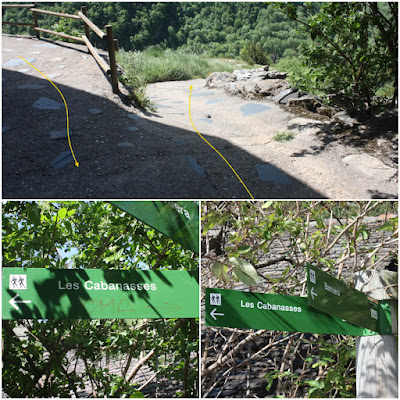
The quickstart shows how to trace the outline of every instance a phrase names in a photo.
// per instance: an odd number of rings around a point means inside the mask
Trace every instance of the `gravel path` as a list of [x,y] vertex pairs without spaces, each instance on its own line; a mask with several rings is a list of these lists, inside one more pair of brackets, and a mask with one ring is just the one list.
[[[3,85],[3,198],[205,198],[250,198],[248,193],[228,166],[195,132],[189,118],[189,87],[193,86],[191,106],[193,121],[197,129],[230,163],[255,198],[321,198],[354,199],[378,197],[392,198],[397,196],[397,182],[391,179],[396,170],[385,165],[376,158],[360,160],[361,149],[337,144],[326,145],[316,134],[326,123],[292,115],[274,103],[250,101],[226,95],[222,90],[204,88],[205,80],[157,83],[148,86],[147,93],[153,100],[157,109],[155,113],[143,113],[124,103],[121,98],[111,93],[110,83],[84,46],[31,38],[3,35],[2,51]],[[49,77],[59,88],[67,101],[69,109],[72,147],[79,164],[78,169],[74,164],[65,135],[66,117],[61,97],[50,83],[17,56],[22,56]],[[275,142],[272,137],[279,132],[293,132],[294,139],[286,143]]]

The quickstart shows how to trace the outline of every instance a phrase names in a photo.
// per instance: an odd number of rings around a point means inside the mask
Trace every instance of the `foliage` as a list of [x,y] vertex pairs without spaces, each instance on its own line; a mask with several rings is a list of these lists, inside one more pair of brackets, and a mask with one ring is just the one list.
[[319,348],[318,355],[311,355],[305,359],[306,363],[310,364],[312,368],[320,370],[319,376],[321,376],[321,380],[306,380],[300,384],[310,386],[308,393],[310,398],[319,398],[324,397],[328,398],[335,397],[354,397],[356,379],[354,362],[356,354],[355,345],[355,341],[353,337],[344,339],[340,339],[336,342],[326,341],[321,338],[315,343]]
[[132,51],[128,52],[121,50],[117,55],[118,62],[122,67],[124,72],[120,79],[128,89],[134,102],[143,108],[152,109],[151,101],[145,97],[145,88],[148,83],[163,81],[185,80],[197,78],[204,78],[212,72],[223,71],[228,71],[232,72],[235,68],[236,64],[213,59],[204,56],[186,52],[182,50],[165,49],[161,46],[152,46],[143,51]]
[[[11,397],[78,397],[78,393],[86,387],[92,397],[140,397],[147,387],[139,391],[137,385],[132,384],[134,375],[130,376],[127,371],[149,353],[155,355],[146,362],[157,373],[157,380],[175,382],[176,392],[173,396],[197,397],[197,381],[198,320],[187,319],[127,320],[31,320],[3,321],[3,390]],[[194,254],[160,233],[106,202],[82,202],[76,201],[44,202],[10,202],[3,203],[3,266],[26,267],[129,269],[143,268],[158,269],[196,269],[197,263]],[[16,328],[24,333],[17,336]]]
[[291,132],[279,132],[272,138],[275,140],[279,142],[284,143],[289,141],[293,139],[294,138],[294,134]]
[[353,106],[372,111],[383,103],[384,99],[376,97],[378,90],[388,84],[393,84],[394,88],[392,104],[397,100],[398,52],[398,3],[349,2],[345,3],[326,3],[322,4],[319,12],[307,18],[298,15],[296,4],[279,4],[287,13],[292,20],[299,23],[305,32],[309,34],[312,40],[311,44],[302,48],[303,61],[310,70],[301,83],[306,90],[311,91],[316,89],[325,93],[343,93],[349,100]]
[[[297,49],[300,43],[308,39],[306,35],[296,30],[296,23],[291,21],[284,13],[272,4],[264,3],[243,3],[239,2],[225,3],[178,2],[170,3],[143,2],[139,3],[127,2],[89,2],[87,4],[89,18],[102,29],[107,24],[113,24],[115,38],[119,40],[120,47],[126,50],[143,50],[149,46],[160,45],[174,49],[181,48],[196,54],[205,53],[213,57],[238,58],[241,50],[249,40],[258,43],[274,62],[287,52],[293,55],[298,53]],[[75,14],[80,10],[81,3],[69,2],[60,3],[42,3],[39,8]],[[6,9],[3,13],[4,21],[32,22],[32,15],[25,9]],[[60,18],[38,14],[40,27],[50,29],[58,22]],[[27,27],[17,26],[3,26],[3,33],[32,33]],[[67,25],[84,31],[78,21],[69,21]],[[105,46],[101,41],[94,37],[97,46]],[[300,4],[299,13],[306,9]]]
[[258,43],[251,41],[246,44],[240,52],[240,55],[242,59],[252,65],[255,64],[259,64],[266,65],[270,63],[268,56],[264,50],[259,42]]
[[[397,258],[398,224],[398,202],[375,201],[340,202],[322,201],[277,201],[233,202],[206,202],[203,206],[202,229],[203,239],[202,270],[203,282],[207,282],[207,287],[229,288],[259,292],[304,295],[306,282],[305,267],[309,262],[354,287],[354,280],[356,272],[379,268]],[[272,349],[279,349],[286,342],[285,350],[266,367],[266,387],[269,394],[280,397],[313,397],[354,397],[355,389],[354,360],[355,356],[354,339],[346,336],[307,334],[276,332],[272,339],[266,334],[266,355]],[[208,391],[217,386],[213,373],[218,365],[220,376],[228,375],[231,367],[227,364],[207,363],[207,356],[214,349],[212,341],[204,345],[203,390]],[[238,346],[227,346],[222,349],[217,348],[218,360],[233,360]],[[239,342],[239,334],[244,334],[249,342],[258,338],[257,332],[236,330],[230,334],[229,341],[235,343]],[[251,368],[251,363],[234,364],[237,369]],[[246,265],[246,275],[242,276],[237,270],[240,265]],[[379,219],[371,225],[370,217],[378,215]],[[259,357],[265,359],[265,353],[260,353]]]

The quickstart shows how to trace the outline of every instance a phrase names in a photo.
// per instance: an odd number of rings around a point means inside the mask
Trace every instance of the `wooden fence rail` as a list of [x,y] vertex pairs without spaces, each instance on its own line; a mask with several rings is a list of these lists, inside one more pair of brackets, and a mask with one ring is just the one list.
[[[118,49],[118,41],[113,36],[112,24],[105,27],[106,33],[102,30],[89,19],[86,6],[82,6],[77,15],[57,12],[35,8],[35,3],[30,4],[3,4],[2,8],[28,8],[32,13],[33,23],[12,22],[2,21],[3,25],[23,25],[32,27],[37,38],[40,39],[40,32],[58,36],[71,40],[83,43],[87,46],[88,50],[105,73],[110,75],[113,93],[119,94],[117,69],[115,53]],[[66,33],[53,31],[48,29],[40,28],[38,21],[37,14],[49,15],[77,20],[81,20],[85,30],[85,34],[80,37],[67,34]],[[106,42],[109,56],[109,64],[99,55],[96,49],[91,42],[91,30]]]

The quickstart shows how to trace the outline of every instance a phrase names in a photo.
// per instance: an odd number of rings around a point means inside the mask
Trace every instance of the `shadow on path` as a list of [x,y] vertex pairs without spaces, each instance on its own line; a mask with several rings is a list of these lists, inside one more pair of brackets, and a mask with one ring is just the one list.
[[[41,98],[48,98],[56,102],[62,103],[61,97],[47,80],[3,68],[3,198],[72,198],[214,198],[249,198],[248,194],[229,168],[217,154],[197,136],[191,128],[188,118],[188,130],[165,125],[160,120],[156,122],[144,119],[128,110],[121,102],[112,101],[104,96],[56,83],[65,97],[69,108],[72,148],[80,165],[78,169],[73,163],[57,171],[49,166],[58,155],[69,150],[67,139],[50,140],[50,132],[66,130],[65,107],[54,110],[32,108],[34,102]],[[261,160],[225,140],[204,135],[231,163],[255,198],[320,198],[325,196],[285,173],[291,184],[278,184],[262,181],[257,174],[256,165],[263,164]],[[193,169],[193,158],[207,175],[200,174]],[[17,89],[26,85],[40,85],[38,90]]]

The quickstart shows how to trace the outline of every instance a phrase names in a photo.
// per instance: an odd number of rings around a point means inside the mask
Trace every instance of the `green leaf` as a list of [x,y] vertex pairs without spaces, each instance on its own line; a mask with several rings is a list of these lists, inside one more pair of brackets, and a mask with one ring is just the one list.
[[241,246],[237,249],[240,254],[243,254],[249,252],[251,250],[251,246],[247,245],[243,245]]
[[248,285],[253,285],[261,282],[261,279],[253,265],[247,261],[236,257],[230,257],[228,260],[230,264],[235,265],[234,274],[239,280]]
[[324,382],[315,380],[311,380],[304,382],[310,386],[320,389],[323,389],[324,385]]
[[270,207],[274,202],[275,201],[268,201],[264,203],[261,207],[262,209],[266,209]]
[[65,208],[61,208],[58,212],[58,220],[62,220],[66,217],[67,213],[67,209]]
[[212,266],[211,268],[211,272],[221,281],[227,284],[228,283],[230,282],[230,278],[227,272],[228,268],[227,266],[219,262],[215,262]]

